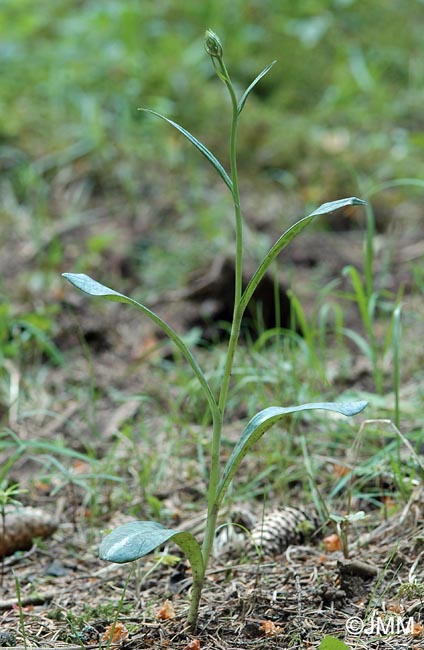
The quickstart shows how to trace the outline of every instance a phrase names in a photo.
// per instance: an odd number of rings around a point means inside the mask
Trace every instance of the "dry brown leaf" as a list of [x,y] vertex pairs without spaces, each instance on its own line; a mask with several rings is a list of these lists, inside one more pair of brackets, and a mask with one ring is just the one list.
[[381,501],[386,511],[387,515],[393,512],[398,508],[399,504],[400,503],[390,495],[386,495],[381,497]]
[[282,629],[280,626],[276,626],[274,622],[269,620],[263,620],[260,626],[260,630],[264,632],[265,636],[274,636],[278,634],[278,633],[282,631]]
[[81,474],[88,473],[90,470],[90,466],[88,462],[83,460],[77,459],[79,460],[74,461],[73,464],[72,468],[74,473],[77,474]]
[[200,641],[197,639],[192,639],[184,648],[184,650],[201,650],[201,648]]
[[386,610],[397,614],[401,614],[402,610],[402,608],[400,604],[395,602],[393,603],[387,603],[386,606]]
[[33,489],[37,492],[43,494],[47,494],[49,493],[51,489],[51,485],[50,483],[46,481],[36,480],[33,485]]
[[341,545],[339,537],[337,534],[332,534],[325,538],[324,538],[323,542],[325,546],[326,551],[330,553],[341,550]]
[[110,647],[118,646],[124,642],[127,638],[129,634],[128,630],[123,623],[117,621],[116,624],[112,624],[107,627],[101,639],[106,643],[110,643]]
[[338,464],[334,464],[333,471],[335,478],[341,478],[349,474],[351,470],[346,465]]
[[167,600],[165,600],[161,607],[159,609],[157,613],[157,618],[160,620],[165,620],[169,619],[174,618],[176,617],[176,613],[173,605],[171,601]]
[[7,509],[5,520],[5,534],[0,526],[0,557],[10,555],[19,550],[26,550],[30,549],[33,543],[33,539],[37,537],[47,537],[53,534],[57,528],[57,523],[51,515],[39,508],[25,507],[20,507],[13,509]]
[[422,633],[424,628],[423,624],[419,623],[420,622],[415,622],[412,629],[412,636],[415,638],[420,637]]

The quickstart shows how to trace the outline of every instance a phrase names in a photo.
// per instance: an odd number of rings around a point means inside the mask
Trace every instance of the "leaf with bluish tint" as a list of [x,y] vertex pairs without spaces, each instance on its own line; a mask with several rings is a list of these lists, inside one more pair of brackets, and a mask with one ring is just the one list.
[[194,136],[182,126],[172,120],[153,110],[142,108],[141,110],[156,116],[162,119],[175,128],[191,142],[206,158],[212,165],[224,181],[227,186],[233,194],[233,182],[223,166],[209,149]]
[[286,230],[271,248],[252,277],[245,290],[242,296],[239,308],[243,314],[256,288],[268,269],[270,265],[285,247],[317,216],[331,213],[344,207],[358,205],[365,205],[366,202],[355,197],[351,197],[345,199],[329,202],[323,204],[309,215],[301,219]]
[[276,62],[275,60],[265,68],[254,80],[249,86],[243,94],[238,104],[237,109],[237,113],[240,114],[243,109],[248,96],[253,89],[256,85],[268,72]]
[[142,304],[133,299],[106,286],[94,280],[86,274],[66,273],[61,274],[75,287],[88,294],[95,297],[101,297],[110,300],[129,304],[134,306],[152,320],[156,325],[162,329],[169,338],[181,351],[192,368],[201,385],[210,407],[212,413],[216,412],[218,408],[214,397],[206,378],[193,354],[190,351],[180,336],[164,321],[159,316]]
[[171,540],[180,547],[188,559],[192,569],[193,581],[200,584],[203,579],[204,571],[203,560],[200,545],[191,533],[167,528],[157,522],[147,521],[133,521],[122,525],[116,528],[103,539],[99,551],[100,559],[121,564],[134,561],[150,553],[158,547]]
[[231,481],[238,467],[243,459],[251,448],[264,434],[268,430],[276,423],[289,414],[310,410],[326,410],[338,413],[347,416],[355,415],[361,412],[366,406],[368,402],[362,401],[350,402],[339,403],[333,402],[313,403],[309,403],[297,406],[283,407],[269,407],[256,414],[249,422],[245,428],[226,464],[218,489],[218,503],[220,504]]

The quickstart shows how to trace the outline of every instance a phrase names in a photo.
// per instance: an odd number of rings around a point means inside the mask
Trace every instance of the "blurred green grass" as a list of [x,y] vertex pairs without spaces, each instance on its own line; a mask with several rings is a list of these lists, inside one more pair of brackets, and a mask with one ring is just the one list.
[[[255,234],[245,238],[249,256],[266,243],[254,216],[269,202],[276,233],[293,214],[301,214],[325,201],[349,195],[366,196],[371,186],[392,178],[422,176],[424,140],[422,110],[424,95],[421,24],[424,13],[423,1],[377,0],[366,4],[358,0],[252,1],[185,3],[108,0],[101,3],[72,0],[43,0],[36,5],[28,0],[3,0],[0,6],[0,221],[7,260],[3,266],[2,292],[10,295],[12,281],[15,302],[30,301],[24,310],[31,312],[37,295],[39,309],[62,296],[61,270],[90,271],[106,268],[106,281],[132,263],[128,276],[140,282],[145,300],[184,284],[190,272],[204,263],[205,249],[197,243],[207,241],[209,257],[232,246],[232,223],[228,200],[208,165],[177,132],[137,109],[145,106],[162,112],[181,123],[209,146],[226,163],[230,106],[203,47],[204,29],[210,26],[222,37],[229,69],[241,93],[261,69],[276,58],[277,64],[252,92],[243,116],[239,141],[239,162],[246,217]],[[377,197],[388,206],[414,202],[417,195],[409,188]],[[348,227],[364,223],[347,218]],[[393,213],[383,215],[387,224]],[[275,206],[281,204],[281,218]]]
[[279,62],[249,100],[249,112],[240,141],[240,165],[250,171],[259,169],[289,187],[305,184],[312,189],[305,197],[314,201],[328,183],[330,190],[344,184],[354,185],[353,174],[372,174],[373,180],[416,174],[424,146],[422,111],[424,96],[424,67],[422,63],[422,23],[424,8],[422,1],[378,0],[368,3],[352,0],[310,0],[300,3],[274,0],[195,3],[139,2],[132,0],[109,0],[103,2],[4,0],[0,10],[0,29],[3,34],[0,50],[0,134],[2,167],[7,172],[20,171],[15,191],[25,193],[21,167],[36,162],[36,172],[42,176],[79,161],[79,172],[90,179],[92,191],[136,193],[145,168],[177,167],[187,155],[186,143],[136,110],[143,105],[162,111],[189,128],[223,156],[223,93],[203,49],[204,28],[211,27],[222,37],[230,70],[242,90],[271,59]]

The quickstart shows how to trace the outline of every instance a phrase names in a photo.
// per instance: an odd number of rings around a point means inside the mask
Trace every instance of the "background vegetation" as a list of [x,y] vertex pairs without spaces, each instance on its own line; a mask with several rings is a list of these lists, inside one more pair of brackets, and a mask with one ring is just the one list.
[[[336,396],[369,399],[368,417],[392,419],[419,452],[423,441],[422,408],[424,393],[423,229],[424,71],[422,46],[423,0],[386,0],[212,1],[201,3],[54,0],[3,0],[0,7],[0,230],[0,350],[1,482],[4,487],[17,482],[27,489],[23,502],[57,504],[58,495],[66,494],[65,519],[84,523],[87,536],[97,539],[99,526],[118,509],[140,517],[155,517],[165,522],[197,512],[207,470],[209,433],[201,399],[181,360],[128,312],[91,303],[64,286],[62,271],[86,272],[148,304],[160,301],[163,293],[190,285],[191,274],[233,246],[232,212],[225,190],[206,164],[178,133],[137,109],[144,106],[161,112],[188,128],[226,163],[230,107],[202,46],[207,26],[221,35],[231,76],[241,92],[272,59],[278,62],[248,98],[240,131],[239,163],[248,257],[254,258],[298,216],[309,212],[323,202],[353,195],[369,199],[371,208],[320,221],[311,237],[279,264],[278,276],[292,291],[293,330],[282,338],[264,334],[258,341],[247,341],[237,357],[229,408],[231,441],[258,405],[287,404]],[[359,423],[311,423],[307,418],[267,437],[230,496],[230,500],[280,503],[303,498],[338,512],[363,507],[384,517],[390,508],[401,510],[420,481],[422,469],[403,447],[394,429],[382,423],[351,450]],[[212,380],[218,382],[223,343],[198,352]],[[184,328],[173,302],[166,316]],[[380,497],[383,488],[395,496],[390,503]],[[196,342],[199,332],[191,329],[185,334]]]

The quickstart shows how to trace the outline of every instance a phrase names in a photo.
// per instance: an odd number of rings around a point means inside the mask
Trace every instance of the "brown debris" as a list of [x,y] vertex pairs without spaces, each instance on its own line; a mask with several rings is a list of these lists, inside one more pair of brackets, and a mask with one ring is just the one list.
[[109,644],[111,648],[115,648],[123,644],[127,638],[129,634],[128,630],[122,622],[118,621],[117,620],[116,624],[112,624],[107,627],[102,637],[102,639],[105,643]]
[[282,628],[274,623],[273,621],[269,620],[264,620],[261,624],[259,629],[268,637],[277,635],[278,633],[282,631]]
[[[380,611],[382,597],[390,603],[395,602],[399,584],[408,582],[410,575],[419,582],[424,577],[418,561],[422,548],[417,541],[423,532],[412,518],[401,521],[398,514],[378,529],[373,540],[364,547],[352,544],[352,561],[341,560],[340,553],[327,557],[324,565],[321,560],[322,550],[317,546],[291,545],[282,556],[273,561],[243,563],[235,558],[229,563],[221,564],[221,558],[214,558],[208,571],[200,608],[198,630],[194,639],[187,638],[185,623],[188,606],[188,596],[186,592],[172,598],[168,590],[169,578],[175,568],[162,565],[157,567],[143,583],[138,596],[136,579],[129,580],[124,602],[125,612],[120,615],[120,622],[129,631],[122,643],[126,650],[143,650],[149,648],[220,650],[269,650],[285,648],[316,650],[325,633],[344,639],[347,618],[354,616],[366,621],[368,611]],[[70,610],[76,615],[85,615],[85,621],[103,634],[113,621],[113,614],[102,613],[102,606],[114,603],[118,605],[129,568],[124,566],[106,565],[96,558],[95,549],[88,549],[82,542],[79,567],[73,574],[56,578],[44,577],[39,580],[49,580],[50,590],[54,595],[52,605],[34,603],[32,608],[24,609],[26,628],[38,647],[49,648],[64,647],[74,649],[75,641],[65,615]],[[422,646],[422,634],[419,624],[411,635],[384,641],[365,638],[368,650],[396,650]],[[35,557],[23,559],[16,569],[22,588],[22,600],[31,593],[30,577],[36,564],[45,562],[45,553],[38,552]],[[19,610],[10,600],[15,596],[13,576],[7,573],[4,594],[12,607],[4,613],[4,628],[19,631]],[[340,563],[361,582],[361,595],[357,592],[350,596],[340,587]],[[67,546],[55,537],[49,544],[48,554],[66,562]],[[158,618],[158,613],[165,604],[167,594],[175,615]],[[388,558],[397,544],[403,559],[399,569],[395,559],[388,565]],[[145,558],[142,573],[147,574],[157,561],[153,558]],[[402,602],[404,616],[412,615],[410,601],[405,597]],[[376,566],[380,569],[378,592],[375,584]],[[414,614],[416,623],[420,623],[418,610]],[[63,616],[55,617],[56,611],[63,612]],[[91,614],[84,608],[89,604]]]
[[365,580],[373,579],[373,578],[377,577],[379,571],[377,567],[369,563],[364,562],[359,560],[338,560],[338,568],[341,574],[349,576],[357,576]]
[[331,553],[342,550],[341,549],[341,544],[339,536],[335,533],[332,534],[324,538],[323,543],[327,552]]
[[157,613],[157,619],[161,620],[165,620],[175,618],[176,616],[175,608],[170,600],[164,600],[166,601],[162,604]]

